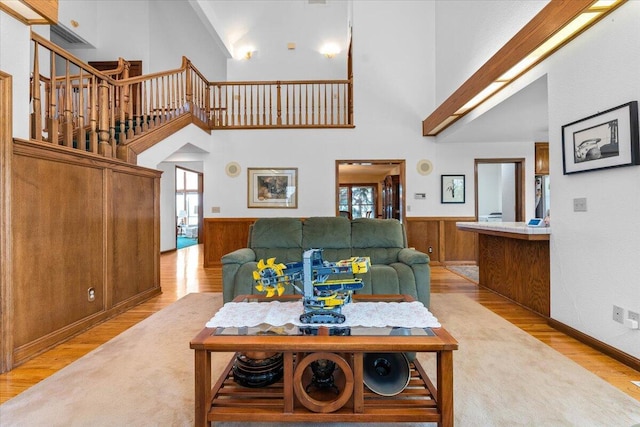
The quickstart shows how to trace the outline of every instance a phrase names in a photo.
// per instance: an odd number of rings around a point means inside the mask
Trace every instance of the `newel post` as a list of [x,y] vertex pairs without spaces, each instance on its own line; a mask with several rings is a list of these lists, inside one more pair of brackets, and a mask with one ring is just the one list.
[[193,84],[191,68],[191,63],[187,58],[183,58],[186,62],[185,66],[185,70],[186,76],[185,75],[186,95],[186,101],[185,110],[188,111],[193,112],[192,106],[193,100]]
[[98,115],[99,119],[98,124],[99,124],[98,131],[99,154],[106,157],[112,157],[112,149],[110,145],[109,113],[109,87],[106,81],[101,80],[99,84],[99,98]]

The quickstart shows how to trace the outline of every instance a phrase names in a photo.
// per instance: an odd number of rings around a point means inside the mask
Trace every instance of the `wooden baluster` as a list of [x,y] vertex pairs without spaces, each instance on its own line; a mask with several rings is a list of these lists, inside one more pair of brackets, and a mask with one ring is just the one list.
[[51,87],[49,99],[50,108],[49,115],[47,119],[49,132],[48,138],[49,142],[56,144],[58,143],[59,129],[57,117],[57,84],[55,78],[56,74],[55,65],[55,54],[52,50],[50,53],[50,85]]
[[327,125],[327,120],[328,115],[327,106],[328,105],[327,98],[327,86],[326,84],[322,84],[323,92],[323,104],[324,116],[324,120],[322,124]]
[[80,150],[87,151],[86,142],[86,133],[84,119],[84,81],[83,70],[81,67],[79,70],[78,103],[77,108],[77,117],[76,132],[77,148]]
[[154,123],[155,127],[161,123],[161,112],[159,109],[160,99],[159,101],[160,96],[160,92],[159,89],[160,85],[159,78],[154,78],[155,84],[155,103],[153,107]]
[[170,119],[176,117],[178,105],[176,99],[176,82],[175,75],[167,75],[168,83],[168,100],[169,98],[168,105],[170,109],[168,117]]
[[99,97],[98,90],[97,78],[92,74],[90,81],[90,122],[89,145],[89,151],[93,153],[98,153],[99,142],[98,139],[99,132],[98,131],[98,122],[99,110],[98,101]]
[[255,105],[254,101],[255,85],[251,84],[248,88],[249,88],[249,126],[254,126],[256,121],[255,118]]
[[247,86],[243,84],[243,102],[242,100],[243,108],[243,116],[244,120],[241,124],[245,125],[246,126],[248,122],[247,117]]
[[298,89],[298,113],[295,122],[298,126],[302,124],[302,85],[296,85]]
[[204,88],[204,112],[205,122],[210,126],[212,125],[211,106],[211,86],[203,81],[202,84]]
[[109,123],[109,87],[105,81],[101,80],[99,84],[99,111],[98,115],[99,119],[98,138],[99,149],[98,153],[103,156],[109,157],[110,149],[109,142],[110,138]]
[[353,123],[353,80],[350,76],[348,84],[348,124],[352,125]]
[[115,86],[109,85],[109,125],[109,131],[110,135],[109,142],[109,147],[108,157],[116,157],[116,146],[117,144],[115,136],[116,120],[116,100],[117,92]]
[[151,96],[150,86],[150,82],[146,81],[140,83],[141,88],[142,106],[142,113],[141,117],[142,123],[142,132],[147,132],[149,129],[150,117],[149,113],[150,113],[151,104],[150,99],[147,98]]
[[334,125],[334,86],[335,85],[331,84],[331,101],[330,106],[331,116],[331,124]]
[[276,95],[277,99],[276,106],[276,118],[277,116],[276,124],[278,125],[282,125],[282,119],[281,115],[282,111],[281,106],[281,85],[279,81],[276,84]]
[[62,130],[63,134],[63,144],[68,147],[73,147],[73,120],[72,99],[73,89],[70,77],[70,61],[66,60],[64,87],[64,97],[63,128]]
[[37,141],[42,141],[42,115],[40,81],[39,56],[38,47],[38,43],[34,43],[34,66],[31,78],[31,94],[33,106],[33,112],[31,115],[31,138]]
[[268,107],[269,115],[269,125],[273,125],[273,107],[272,103],[273,99],[273,86],[271,83],[269,86],[269,109]]

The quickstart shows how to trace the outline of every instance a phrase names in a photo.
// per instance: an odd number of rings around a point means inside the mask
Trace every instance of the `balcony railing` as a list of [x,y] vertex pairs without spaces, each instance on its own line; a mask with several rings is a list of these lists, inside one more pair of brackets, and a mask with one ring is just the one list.
[[[115,157],[127,151],[121,149],[147,133],[186,116],[193,122],[206,129],[329,128],[353,127],[352,80],[224,82],[210,82],[184,57],[180,68],[163,72],[128,78],[128,62],[121,60],[118,68],[110,71],[99,71],[33,32],[33,67],[31,87],[31,139],[110,157]],[[162,134],[168,136],[170,129]]]
[[349,80],[315,81],[237,82],[220,82],[212,83],[212,129],[263,128],[290,128],[353,127],[350,89],[351,85]]

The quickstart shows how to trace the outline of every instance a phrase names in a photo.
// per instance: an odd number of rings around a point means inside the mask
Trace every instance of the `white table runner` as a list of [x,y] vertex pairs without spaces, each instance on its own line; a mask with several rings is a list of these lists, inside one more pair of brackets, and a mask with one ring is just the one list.
[[[345,322],[340,324],[325,324],[325,326],[346,327],[372,327],[437,328],[441,326],[438,321],[421,302],[416,301],[412,302],[364,302],[350,303],[343,306],[342,311],[346,318]],[[303,311],[302,301],[288,302],[272,301],[259,303],[255,302],[231,302],[224,305],[205,326],[210,328],[219,327],[253,327],[263,324],[274,326],[284,326],[288,325],[303,326],[309,326],[300,322],[299,318]]]

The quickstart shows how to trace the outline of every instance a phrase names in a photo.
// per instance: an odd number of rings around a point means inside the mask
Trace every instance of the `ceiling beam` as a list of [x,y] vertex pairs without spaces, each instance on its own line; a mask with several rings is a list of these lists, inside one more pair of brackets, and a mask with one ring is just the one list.
[[[460,113],[461,108],[487,87],[498,79],[571,21],[594,4],[595,0],[552,0],[546,6],[467,80],[460,87],[423,121],[423,136],[434,136],[468,113],[472,108]],[[625,2],[621,2],[614,7],[603,13],[590,24],[592,25],[618,6]],[[587,28],[588,26],[548,53],[551,54]],[[527,70],[543,60],[547,55],[531,65]]]

